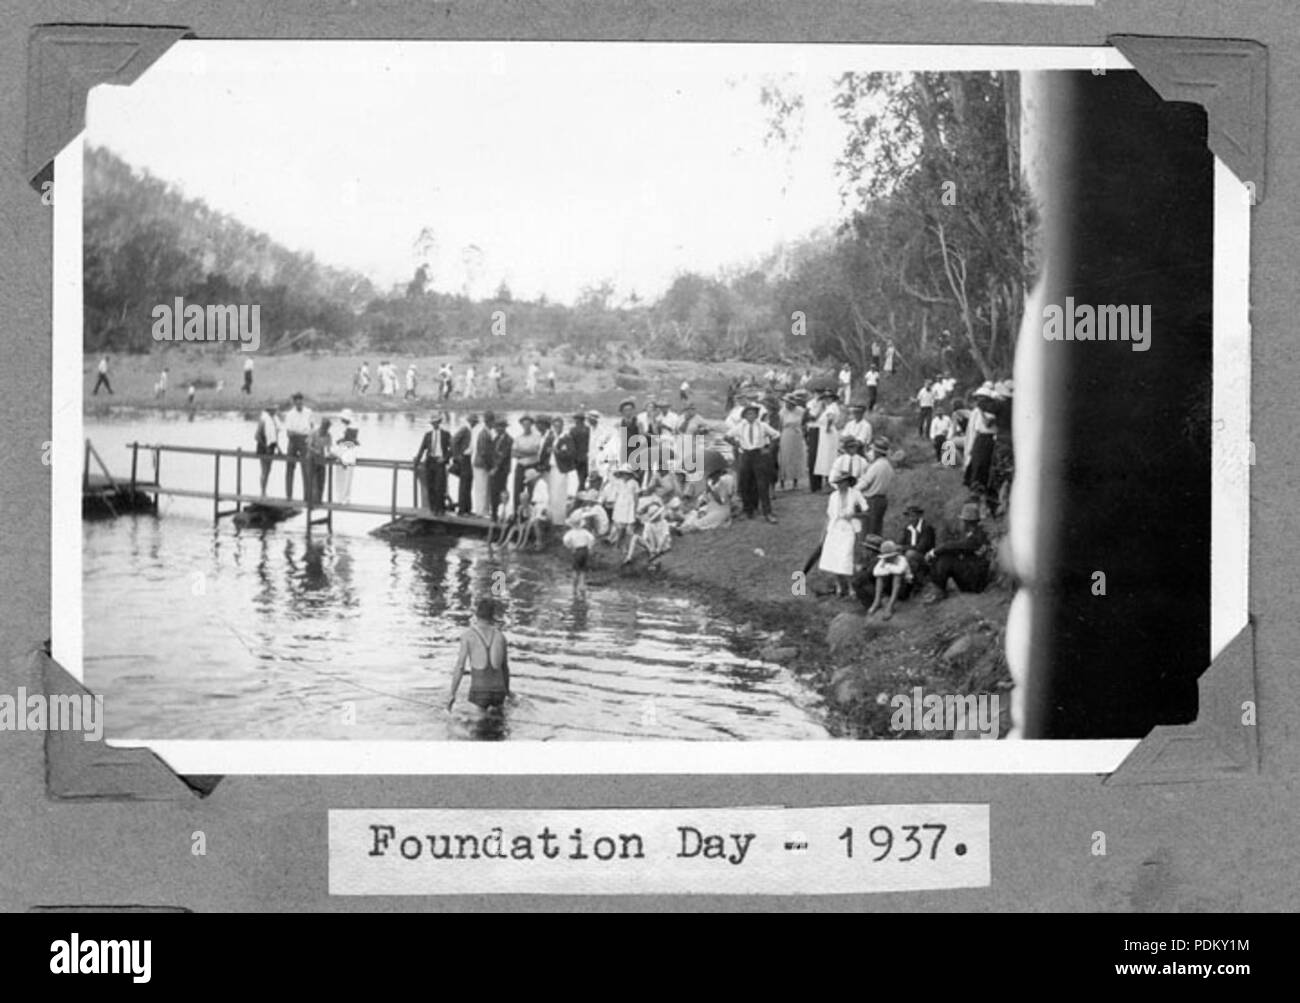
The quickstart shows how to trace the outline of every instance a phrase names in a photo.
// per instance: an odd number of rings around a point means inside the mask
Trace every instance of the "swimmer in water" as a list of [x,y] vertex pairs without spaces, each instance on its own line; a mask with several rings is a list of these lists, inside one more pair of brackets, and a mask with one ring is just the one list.
[[504,634],[495,626],[496,604],[492,598],[480,598],[477,603],[471,623],[461,637],[457,659],[453,672],[447,709],[451,710],[467,664],[470,668],[471,684],[468,699],[482,710],[499,712],[510,693],[507,645]]

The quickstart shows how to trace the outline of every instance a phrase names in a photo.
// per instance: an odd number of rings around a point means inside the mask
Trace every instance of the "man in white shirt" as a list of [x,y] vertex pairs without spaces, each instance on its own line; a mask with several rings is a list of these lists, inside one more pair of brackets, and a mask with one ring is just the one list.
[[847,474],[853,478],[856,486],[862,479],[868,467],[868,462],[862,454],[863,441],[851,435],[843,435],[839,443],[843,452],[835,458],[827,478],[831,484],[835,484],[842,475]]
[[931,385],[931,381],[927,379],[917,394],[916,398],[919,408],[918,434],[925,439],[930,437],[929,428],[936,399]]
[[864,445],[872,442],[872,425],[864,416],[865,409],[863,404],[855,403],[848,406],[849,419],[840,431],[842,445],[844,436],[851,436]]
[[532,362],[527,366],[526,383],[526,390],[529,396],[535,396],[537,385],[537,379],[540,368],[536,362]]
[[930,420],[928,430],[929,436],[934,447],[936,462],[943,463],[943,450],[952,433],[953,425],[952,420],[944,410],[939,409]]
[[97,394],[101,385],[105,387],[110,395],[114,393],[108,379],[108,372],[109,366],[108,357],[105,355],[100,358],[97,369],[97,378],[92,391],[92,396]]
[[865,374],[864,379],[868,394],[867,407],[868,411],[874,411],[877,401],[878,387],[880,376],[879,372],[873,363]]
[[272,409],[269,407],[261,410],[255,435],[255,451],[260,456],[260,493],[265,497],[269,477],[273,461],[269,458],[278,452],[279,426]]
[[846,362],[841,368],[838,376],[840,388],[840,394],[842,402],[847,405],[849,401],[851,384],[851,370]]
[[252,391],[254,363],[252,356],[246,356],[243,365],[243,379],[242,392],[250,395]]
[[779,436],[769,423],[759,420],[759,408],[756,402],[749,402],[742,407],[741,420],[731,427],[730,437],[737,453],[738,485],[746,517],[752,519],[760,507],[766,521],[773,523],[778,522],[771,510],[771,487],[773,468],[771,443]]
[[303,394],[295,393],[292,397],[292,406],[285,416],[283,425],[287,438],[285,484],[285,498],[293,499],[294,475],[296,467],[301,464],[304,470],[304,491],[307,491],[307,474],[308,440],[315,424],[314,418],[310,409],[303,406]]

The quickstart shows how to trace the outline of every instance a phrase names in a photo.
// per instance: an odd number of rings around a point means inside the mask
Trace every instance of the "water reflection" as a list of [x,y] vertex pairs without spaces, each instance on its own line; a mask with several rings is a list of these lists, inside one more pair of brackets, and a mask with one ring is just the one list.
[[[163,738],[511,740],[716,739],[825,738],[819,710],[807,690],[785,669],[739,659],[728,647],[728,626],[693,600],[639,591],[609,572],[593,575],[590,598],[575,598],[563,562],[542,556],[492,553],[480,541],[450,537],[417,544],[392,542],[367,535],[380,520],[373,517],[336,518],[334,533],[304,533],[301,516],[274,529],[238,529],[225,520],[213,530],[210,502],[174,498],[157,518],[146,515],[83,524],[83,597],[87,683],[105,695],[109,737]],[[509,643],[515,697],[503,715],[483,715],[461,698],[448,714],[447,689],[459,639],[475,596],[497,594]],[[176,441],[176,429],[87,420],[87,428],[101,452],[130,441]],[[417,436],[409,415],[386,415],[385,434]],[[237,436],[243,421],[231,415],[224,435]],[[189,426],[213,438],[213,418]]]

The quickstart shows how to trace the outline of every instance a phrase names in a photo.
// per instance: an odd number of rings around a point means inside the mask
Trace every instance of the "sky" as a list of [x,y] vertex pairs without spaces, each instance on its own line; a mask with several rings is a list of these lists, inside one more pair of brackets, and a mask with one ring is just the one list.
[[[504,280],[518,297],[570,302],[586,287],[609,280],[618,298],[659,296],[680,271],[715,272],[755,260],[776,246],[839,219],[841,210],[835,163],[846,135],[831,106],[833,78],[845,68],[864,68],[847,47],[552,43],[182,41],[128,87],[101,85],[90,93],[86,137],[294,250],[312,252],[320,262],[358,270],[383,289],[408,282],[420,261],[429,260],[432,289],[487,296]],[[806,94],[796,146],[765,142],[769,113],[759,100],[763,82],[777,82]]]

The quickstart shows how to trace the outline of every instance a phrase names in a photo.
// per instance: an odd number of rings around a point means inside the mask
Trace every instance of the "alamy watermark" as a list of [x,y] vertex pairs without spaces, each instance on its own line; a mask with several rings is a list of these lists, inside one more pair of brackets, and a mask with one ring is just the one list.
[[1046,304],[1043,309],[1043,337],[1050,341],[1130,341],[1132,351],[1146,351],[1151,347],[1151,305],[1107,305],[1075,304],[1074,297],[1066,297],[1064,308],[1056,304]]
[[235,304],[201,306],[196,304],[185,304],[183,297],[176,297],[172,304],[157,304],[150,313],[153,318],[152,336],[155,341],[218,342],[241,341],[241,350],[247,352],[257,351],[260,346],[260,305]]
[[82,731],[84,741],[97,741],[102,738],[104,725],[102,695],[28,693],[24,687],[19,687],[16,694],[0,694],[0,731]]
[[926,694],[921,687],[914,687],[910,693],[893,695],[887,699],[893,711],[889,725],[893,731],[979,732],[981,739],[997,738],[1000,730],[1000,702],[998,694]]

